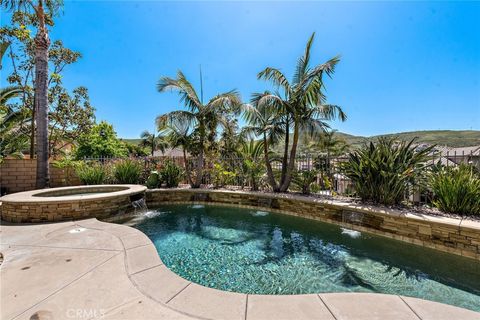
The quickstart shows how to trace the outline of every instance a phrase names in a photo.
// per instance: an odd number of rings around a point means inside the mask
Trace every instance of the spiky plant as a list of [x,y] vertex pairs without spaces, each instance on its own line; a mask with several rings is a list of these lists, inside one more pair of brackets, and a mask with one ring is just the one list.
[[430,158],[430,154],[434,146],[429,147],[419,151],[415,151],[414,138],[409,142],[398,142],[393,138],[381,138],[375,143],[371,142],[359,150],[349,153],[348,160],[339,166],[344,175],[350,179],[354,183],[356,194],[363,200],[387,205],[400,204],[405,198],[410,186],[424,183],[426,169],[431,165]]
[[444,167],[437,171],[433,172],[428,183],[434,194],[433,204],[439,209],[444,212],[450,213],[454,213],[462,215],[480,215],[480,176],[473,166],[463,164],[458,167]]

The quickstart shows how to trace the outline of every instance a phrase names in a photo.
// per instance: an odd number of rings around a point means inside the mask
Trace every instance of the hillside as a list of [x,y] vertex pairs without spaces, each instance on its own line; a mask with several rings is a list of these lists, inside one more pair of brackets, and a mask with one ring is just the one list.
[[[474,130],[464,130],[460,131],[448,130],[434,130],[430,131],[417,131],[380,135],[368,137],[351,135],[346,133],[339,132],[335,133],[336,136],[344,140],[353,147],[360,147],[364,142],[373,141],[383,136],[395,136],[399,139],[408,141],[416,137],[419,143],[435,144],[443,146],[456,147],[465,147],[477,145],[480,145],[480,131]],[[135,144],[140,143],[141,139],[121,139],[124,141]],[[282,150],[280,145],[274,149]]]
[[480,145],[480,131],[472,130],[455,131],[453,130],[434,130],[430,131],[417,131],[380,135],[368,137],[355,136],[339,132],[337,135],[349,144],[353,146],[360,146],[363,142],[368,141],[375,140],[383,136],[389,137],[394,136],[402,140],[408,141],[416,137],[419,143],[435,144],[444,146],[455,147],[465,147],[469,146]]

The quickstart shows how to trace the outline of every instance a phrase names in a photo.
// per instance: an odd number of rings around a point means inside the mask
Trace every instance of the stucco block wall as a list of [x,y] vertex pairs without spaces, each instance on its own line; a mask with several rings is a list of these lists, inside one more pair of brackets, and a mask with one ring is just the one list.
[[[7,193],[11,193],[31,190],[35,189],[36,171],[36,159],[5,159],[0,165],[0,187],[5,188]],[[70,185],[80,185],[81,183],[77,176],[74,173],[73,169],[70,170],[58,168],[50,164],[50,181],[51,187],[58,187]]]
[[187,203],[192,202],[229,204],[247,207],[260,207],[291,215],[333,223],[359,231],[363,231],[455,254],[480,260],[480,223],[444,217],[433,217],[402,213],[392,210],[388,210],[372,207],[366,207],[345,203],[336,203],[302,196],[278,194],[278,195],[248,192],[216,191],[184,189],[163,189],[161,190],[148,190],[146,194],[148,206],[152,207],[167,203]]

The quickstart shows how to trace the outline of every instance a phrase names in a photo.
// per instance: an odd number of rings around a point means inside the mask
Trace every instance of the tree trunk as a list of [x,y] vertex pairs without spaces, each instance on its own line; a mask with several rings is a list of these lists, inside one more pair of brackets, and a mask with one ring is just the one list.
[[289,140],[289,119],[287,114],[286,124],[285,143],[283,160],[282,161],[282,169],[281,176],[280,185],[283,185],[284,181],[285,181],[287,169],[288,161]]
[[274,192],[278,192],[280,190],[279,189],[274,177],[273,172],[269,158],[268,153],[269,152],[268,147],[268,142],[265,132],[263,137],[264,141],[264,154],[265,162],[267,170],[267,176],[270,184]]
[[35,123],[36,111],[36,104],[34,100],[34,105],[32,109],[31,119],[30,138],[30,148],[29,152],[30,156],[30,159],[33,159],[35,155],[35,134],[36,128]]
[[202,181],[203,176],[204,156],[204,147],[205,131],[205,127],[204,123],[200,122],[199,127],[200,135],[199,152],[197,160],[196,171],[195,183],[191,185],[193,189],[194,188],[200,188]]
[[293,172],[295,164],[296,151],[298,143],[299,135],[299,130],[298,125],[296,120],[294,123],[294,133],[293,137],[292,148],[290,153],[290,157],[286,174],[285,179],[283,183],[280,187],[280,192],[285,192],[288,190],[291,180],[293,176]]
[[151,154],[152,158],[154,156],[155,146],[155,133],[152,134],[151,150]]
[[184,146],[182,146],[183,156],[185,172],[187,177],[187,181],[192,187],[192,182],[191,175],[188,166],[188,164],[186,155],[186,151]]
[[42,1],[40,0],[37,9],[37,15],[39,23],[37,34],[35,38],[35,105],[36,113],[37,135],[37,158],[36,181],[36,188],[42,188],[49,187],[49,176],[48,133],[48,50],[50,43],[45,25],[45,20]]

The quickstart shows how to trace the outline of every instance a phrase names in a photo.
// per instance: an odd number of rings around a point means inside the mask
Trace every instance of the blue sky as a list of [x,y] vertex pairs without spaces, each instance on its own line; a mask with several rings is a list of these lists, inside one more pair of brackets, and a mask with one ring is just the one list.
[[326,82],[328,102],[341,105],[350,117],[346,123],[333,123],[334,128],[351,134],[366,135],[417,130],[444,129],[467,129],[480,130],[480,2],[181,2],[66,1],[64,11],[51,33],[51,39],[62,39],[65,45],[82,53],[84,58],[66,70],[64,80],[69,89],[81,85],[89,87],[92,103],[97,109],[97,119],[112,122],[121,137],[135,138],[145,129],[153,130],[156,115],[180,108],[176,93],[157,93],[155,86],[161,75],[173,76],[180,68],[195,85],[199,85],[199,64],[203,69],[205,98],[232,89],[239,90],[244,100],[249,100],[252,92],[265,90],[269,85],[256,79],[256,74],[266,66],[278,67],[291,77],[296,60],[302,54],[306,41],[312,32],[317,32],[311,62],[320,63],[339,53],[342,58],[333,79]]

